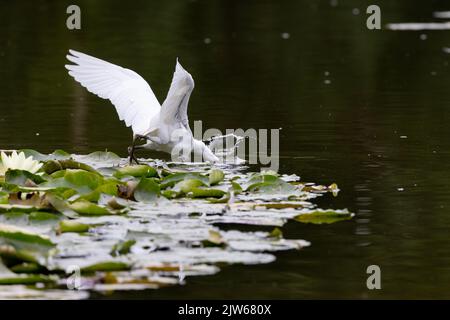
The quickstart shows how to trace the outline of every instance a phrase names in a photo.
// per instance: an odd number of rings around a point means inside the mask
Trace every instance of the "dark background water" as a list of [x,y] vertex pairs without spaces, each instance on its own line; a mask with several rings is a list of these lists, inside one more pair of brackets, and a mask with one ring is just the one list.
[[[432,22],[434,10],[450,10],[449,1],[358,1],[354,0],[252,1],[196,1],[1,1],[0,9],[0,149],[32,148],[46,153],[58,148],[77,153],[108,149],[125,156],[132,132],[123,126],[111,105],[89,93],[68,76],[64,67],[67,50],[73,48],[135,70],[148,80],[159,100],[163,100],[168,89],[177,56],[194,78],[197,84],[190,102],[190,121],[202,119],[204,128],[282,128],[280,140],[280,172],[299,174],[303,180],[326,184],[336,182],[342,190],[337,198],[327,197],[318,201],[321,207],[347,208],[357,214],[353,221],[321,226],[289,223],[282,229],[286,237],[308,239],[313,246],[298,252],[278,253],[276,263],[255,266],[227,266],[216,276],[189,278],[186,286],[118,295],[114,297],[170,298],[450,298],[450,139],[449,55],[442,50],[450,45],[450,31],[371,31],[366,28],[366,9],[369,4],[381,5],[383,25],[392,22]],[[66,6],[77,3],[82,9],[82,30],[72,32],[65,27]],[[382,290],[366,289],[366,267],[373,264],[381,266]],[[282,33],[288,33],[290,37],[283,40]]]

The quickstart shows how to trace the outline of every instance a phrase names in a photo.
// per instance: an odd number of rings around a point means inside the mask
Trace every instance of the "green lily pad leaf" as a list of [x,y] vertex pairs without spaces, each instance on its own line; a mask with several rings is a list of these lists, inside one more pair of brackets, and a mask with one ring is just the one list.
[[180,194],[180,193],[173,190],[166,189],[166,190],[161,191],[161,195],[168,199],[173,199],[177,198]]
[[337,222],[351,219],[354,215],[346,210],[317,210],[310,213],[306,213],[298,215],[294,218],[295,220],[303,223],[324,224],[329,224]]
[[179,192],[185,193],[186,194],[190,192],[195,188],[205,185],[206,184],[202,181],[198,179],[187,179],[179,182],[174,186],[173,190]]
[[114,197],[116,196],[105,195],[107,194],[102,194],[100,199],[99,200],[99,204],[104,205],[114,210],[123,210],[128,208],[128,204],[122,199]]
[[11,244],[16,244],[16,243],[33,245],[49,247],[53,247],[56,245],[46,236],[42,235],[23,229],[13,226],[4,224],[0,224],[0,242]]
[[113,211],[106,208],[90,202],[85,200],[78,200],[68,206],[74,211],[81,215],[90,216],[94,216],[109,215],[116,214]]
[[110,254],[115,257],[119,255],[124,255],[130,253],[131,247],[136,244],[136,240],[132,239],[131,240],[121,241],[114,245],[112,249]]
[[39,186],[45,187],[70,188],[75,190],[81,194],[87,194],[98,188],[99,186],[103,184],[104,180],[99,174],[78,169],[69,169],[57,172],[57,174],[52,176],[53,179],[46,182]]
[[10,225],[0,224],[0,256],[7,261],[14,261],[19,262],[23,261],[30,262],[37,262],[42,258],[48,256],[50,250],[56,246],[47,236],[42,235],[20,228]]
[[190,192],[189,191],[188,196],[195,198],[220,198],[224,197],[227,193],[224,191],[219,189],[205,188],[192,188]]
[[277,176],[265,174],[260,174],[252,177],[248,182],[249,184],[246,189],[247,192],[263,193],[268,194],[272,193],[275,194],[287,194],[294,193],[297,191],[296,187],[286,182]]
[[232,181],[231,183],[232,189],[235,194],[239,194],[242,193],[243,190],[241,186],[236,182]]
[[88,232],[91,226],[74,220],[64,220],[60,221],[57,229],[57,233],[65,233],[69,232],[78,233]]
[[204,247],[223,247],[227,245],[219,232],[214,230],[209,230],[209,236],[207,240],[203,240],[202,243]]
[[44,221],[59,220],[61,216],[56,214],[40,211],[34,211],[29,214],[29,217],[30,221]]
[[216,169],[214,169],[210,171],[209,176],[209,183],[210,185],[214,185],[219,183],[224,180],[224,174],[222,170]]
[[118,169],[114,174],[115,177],[120,178],[127,176],[140,177],[156,177],[157,175],[157,171],[153,167],[146,165],[131,165],[133,166],[128,166]]
[[40,283],[54,283],[55,281],[55,277],[51,277],[44,275],[22,274],[18,274],[12,277],[7,276],[5,277],[0,276],[0,285],[10,285],[25,284],[30,285]]
[[124,262],[114,261],[104,261],[106,262],[102,262],[90,265],[82,268],[80,272],[87,273],[93,273],[99,271],[107,272],[116,271],[125,271],[130,269],[130,265]]
[[209,185],[209,177],[202,175],[198,173],[172,173],[165,177],[161,180],[161,189],[164,189],[168,187],[172,187],[179,182],[183,180],[186,180],[193,179],[202,181],[205,185]]
[[38,184],[47,181],[44,179],[40,176],[24,170],[13,170],[9,169],[5,174],[5,182],[12,184],[23,186],[30,186]]
[[230,194],[231,193],[227,192],[220,198],[215,198],[213,197],[209,199],[206,199],[211,203],[228,203],[230,199]]
[[15,273],[40,273],[46,270],[45,269],[43,266],[42,266],[36,263],[30,262],[22,262],[22,263],[15,265],[10,268],[11,271]]
[[35,160],[41,161],[54,160],[61,160],[68,159],[72,156],[71,155],[63,150],[59,149],[48,155],[46,155],[31,149],[23,149],[18,151],[23,151],[26,157],[32,156]]
[[83,170],[91,172],[97,172],[92,167],[86,164],[78,162],[72,159],[67,159],[63,160],[47,160],[44,164],[41,170],[48,174],[51,174],[58,171],[69,169],[76,169]]
[[102,194],[110,195],[113,196],[117,196],[118,194],[118,183],[114,181],[111,181],[101,185],[93,191],[90,193],[81,197],[81,198],[86,200],[91,201],[97,202]]
[[281,230],[279,228],[275,228],[270,232],[269,236],[270,238],[281,239],[283,238],[283,234]]
[[106,151],[96,151],[87,155],[81,156],[80,159],[82,161],[86,161],[90,162],[101,163],[104,165],[112,166],[116,166],[120,164],[121,159],[118,155],[112,152]]
[[0,191],[0,204],[8,204],[9,202],[9,194],[8,192]]
[[160,188],[159,184],[154,181],[154,179],[148,178],[142,178],[139,182],[134,191],[134,196],[135,200],[145,202],[153,202],[157,198],[160,193]]
[[29,205],[9,204],[0,204],[0,213],[3,212],[14,212],[29,213],[40,210],[40,208],[33,206]]
[[78,215],[69,205],[66,201],[62,199],[58,196],[53,194],[47,194],[46,197],[47,200],[53,208],[57,211],[70,218],[74,218],[78,216]]

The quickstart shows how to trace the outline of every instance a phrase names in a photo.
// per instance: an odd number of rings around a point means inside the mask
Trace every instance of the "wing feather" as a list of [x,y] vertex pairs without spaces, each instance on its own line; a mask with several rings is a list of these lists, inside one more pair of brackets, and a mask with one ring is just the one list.
[[134,134],[144,134],[149,128],[151,119],[160,111],[161,107],[149,84],[136,72],[74,50],[69,50],[68,60],[75,64],[65,66],[71,76],[89,91],[104,99],[109,99],[115,107],[120,120],[124,120],[127,127],[131,126]]
[[177,59],[176,67],[168,94],[162,106],[161,113],[161,117],[165,123],[175,125],[180,124],[190,131],[189,122],[187,112],[189,99],[195,85],[191,74],[184,69],[178,61]]

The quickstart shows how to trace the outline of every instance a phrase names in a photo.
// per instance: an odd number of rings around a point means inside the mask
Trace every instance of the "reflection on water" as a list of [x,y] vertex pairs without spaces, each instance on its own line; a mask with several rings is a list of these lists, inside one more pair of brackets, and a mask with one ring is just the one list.
[[[67,49],[74,48],[135,70],[148,80],[159,100],[164,100],[177,56],[197,82],[190,103],[189,116],[191,121],[202,119],[204,128],[280,128],[280,172],[300,174],[302,180],[328,184],[336,182],[341,190],[338,197],[321,198],[321,207],[347,208],[357,214],[353,221],[324,226],[289,224],[282,229],[286,237],[311,239],[312,246],[306,250],[281,254],[275,263],[265,266],[244,267],[230,266],[218,275],[197,279],[182,287],[125,295],[120,297],[297,298],[449,298],[450,261],[448,233],[450,202],[450,126],[449,55],[442,49],[450,46],[448,29],[395,32],[391,30],[369,31],[365,26],[365,3],[360,1],[286,1],[282,2],[198,1],[154,1],[82,1],[82,30],[69,32],[65,27],[65,2],[41,2],[32,6],[26,2],[0,3],[0,37],[5,45],[0,48],[0,145],[2,149],[32,148],[47,152],[60,148],[76,153],[107,149],[125,155],[132,133],[120,123],[111,105],[85,91],[67,75],[64,66]],[[447,1],[380,1],[383,25],[396,22],[447,23],[432,14],[450,10]],[[366,287],[366,267],[372,264],[380,265],[382,272],[382,291],[369,291]]]

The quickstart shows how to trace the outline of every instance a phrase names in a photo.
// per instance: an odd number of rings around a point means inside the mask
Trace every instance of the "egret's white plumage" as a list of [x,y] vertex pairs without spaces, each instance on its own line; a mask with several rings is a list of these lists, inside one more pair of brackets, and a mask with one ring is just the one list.
[[104,99],[109,99],[115,107],[120,119],[124,121],[127,126],[131,126],[135,137],[145,137],[148,141],[142,147],[171,153],[174,148],[189,147],[185,144],[190,144],[194,152],[201,153],[205,161],[217,161],[218,159],[204,143],[193,138],[188,119],[187,112],[189,99],[194,87],[194,82],[192,77],[181,65],[177,60],[176,66],[171,85],[165,100],[161,106],[148,83],[139,75],[135,72],[77,51],[69,50],[68,60],[75,64],[66,66],[70,75],[89,91]]

